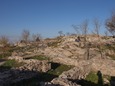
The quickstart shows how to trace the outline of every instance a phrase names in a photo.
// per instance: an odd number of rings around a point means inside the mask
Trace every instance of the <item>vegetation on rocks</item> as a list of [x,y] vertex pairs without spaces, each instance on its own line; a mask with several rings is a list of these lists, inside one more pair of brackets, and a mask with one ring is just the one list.
[[87,81],[82,82],[85,84],[82,86],[110,86],[110,83],[106,82],[107,83],[104,83],[104,79],[107,79],[105,80],[110,81],[110,76],[106,75],[103,75],[100,71],[96,72],[93,72],[93,71],[89,73],[85,79]]
[[98,77],[96,73],[95,72],[91,72],[87,75],[86,80],[89,81],[90,81],[97,84],[98,82]]
[[[62,72],[66,71],[72,68],[72,66],[65,65],[56,63],[54,64],[53,62],[52,67],[53,65],[52,69],[47,72],[50,74],[51,74],[59,76],[61,73],[62,75]],[[56,66],[57,66],[57,67],[56,68]]]
[[[54,78],[57,77],[65,71],[67,71],[73,67],[71,66],[65,65],[56,63],[52,63],[52,69],[45,73],[42,73],[41,78],[42,76],[41,80],[46,81],[50,81]],[[48,77],[48,78],[47,79],[47,77]]]
[[21,62],[17,62],[16,60],[6,60],[5,63],[0,66],[0,68],[13,68],[18,67],[23,65],[25,64]]

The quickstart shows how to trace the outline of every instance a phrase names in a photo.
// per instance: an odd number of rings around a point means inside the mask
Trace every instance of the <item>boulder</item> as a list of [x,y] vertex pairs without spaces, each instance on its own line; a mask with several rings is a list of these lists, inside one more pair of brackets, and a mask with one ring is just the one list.
[[55,86],[55,84],[58,86],[82,86],[80,85],[79,85],[70,81],[66,79],[60,78],[56,78],[54,79],[50,82],[54,84],[54,86]]
[[46,72],[51,69],[51,63],[48,63],[50,62],[43,60],[45,61],[33,60],[35,59],[31,59],[27,60],[23,60],[24,63],[26,63],[22,66],[15,68],[21,70],[26,70],[33,71],[34,70],[35,71]]
[[96,71],[100,70],[102,73],[102,74],[111,76],[115,76],[115,61],[107,59],[92,59],[91,61],[92,65],[91,63],[92,67],[93,70],[98,70]]
[[79,79],[77,80],[81,79],[85,79],[87,75],[88,75],[91,70],[91,67],[87,65],[85,66],[75,67],[71,69],[68,71],[63,72],[63,73],[58,77],[63,78],[69,79],[76,80]]

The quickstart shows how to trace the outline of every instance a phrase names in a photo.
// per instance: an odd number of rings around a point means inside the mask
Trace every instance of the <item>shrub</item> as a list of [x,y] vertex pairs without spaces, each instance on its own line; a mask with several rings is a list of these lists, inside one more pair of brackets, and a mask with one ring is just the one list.
[[7,56],[11,56],[11,53],[9,52],[4,53],[0,54],[0,59],[3,59],[9,57]]

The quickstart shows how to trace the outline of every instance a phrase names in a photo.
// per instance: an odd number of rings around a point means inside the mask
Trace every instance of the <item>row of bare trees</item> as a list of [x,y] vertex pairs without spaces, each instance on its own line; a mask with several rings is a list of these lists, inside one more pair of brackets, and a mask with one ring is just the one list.
[[[21,36],[21,41],[27,43],[30,41],[30,38],[33,42],[40,41],[41,37],[41,35],[39,34],[33,34],[31,35],[29,30],[23,30]],[[8,37],[4,35],[0,37],[0,45],[4,47],[7,45],[9,45],[9,41],[10,41]]]
[[[28,42],[30,41],[30,34],[29,30],[23,30],[22,35],[22,40],[27,43]],[[32,41],[40,41],[41,37],[41,35],[39,34],[32,34],[32,38],[31,36]]]
[[[75,30],[79,36],[81,31],[83,38],[84,36],[84,48],[86,49],[85,58],[85,59],[89,59],[90,58],[89,55],[90,51],[89,53],[90,46],[88,45],[90,44],[87,40],[87,36],[89,28],[88,27],[88,20],[83,21],[80,25],[72,25]],[[114,37],[115,35],[115,14],[111,14],[113,15],[108,19],[106,21],[105,26],[106,24],[106,28]],[[101,25],[100,21],[98,19],[94,19],[93,23],[94,25],[94,31],[92,31],[93,33],[94,34],[98,36],[98,41],[101,45],[100,37],[99,38],[100,33]],[[101,58],[103,58],[102,52],[103,54],[102,47],[103,46],[99,45],[98,44],[98,48],[101,55]],[[107,30],[105,33],[106,37],[108,34]]]
[[[72,26],[75,30],[77,33],[78,34],[82,33],[83,36],[84,34],[84,39],[86,42],[86,37],[88,33],[89,28],[88,27],[88,20],[83,21],[80,25],[72,25]],[[111,13],[113,14],[110,16],[111,17],[107,19],[105,25],[108,31],[114,36],[115,36],[115,13]],[[101,23],[100,22],[97,18],[93,20],[94,27],[94,31],[92,31],[92,33],[97,35],[98,36],[100,35],[100,31]],[[29,38],[30,34],[29,30],[23,30],[22,35],[22,40],[27,41],[25,42],[29,41]],[[37,38],[41,38],[41,35],[39,34],[34,34],[32,35],[33,41],[36,41]],[[64,35],[63,31],[61,31],[57,32],[61,35],[59,36],[63,36]],[[106,37],[108,32],[106,31],[105,31],[105,32]]]
[[[84,39],[86,42],[86,37],[88,33],[89,28],[88,27],[88,20],[83,21],[80,25],[72,25],[72,26],[75,30],[77,33],[77,34],[81,34],[81,32],[83,36],[84,34]],[[114,36],[115,36],[115,13],[111,13],[113,14],[110,16],[111,17],[107,19],[105,25],[108,31]],[[94,19],[93,24],[94,22],[94,31],[92,31],[93,33],[99,36],[100,32],[101,23],[100,22],[98,19]],[[23,30],[22,35],[22,40],[26,42],[28,42],[30,37],[30,33],[29,30]],[[0,44],[6,45],[6,43],[7,45],[9,40],[8,37],[4,36],[1,36],[0,39]],[[34,40],[32,41],[36,41],[40,39],[41,37],[41,35],[39,34],[33,34],[31,38]],[[61,31],[57,32],[60,34],[61,37],[63,34],[63,32]],[[108,33],[106,30],[105,34],[107,35]]]
[[[88,24],[88,20],[83,21],[80,25],[72,25],[72,26],[78,35],[82,35],[81,34],[85,36],[88,34],[88,29],[89,31]],[[94,26],[94,31],[92,31],[93,34],[98,35],[99,35],[100,28],[101,24],[99,20],[96,18],[96,20],[95,18],[93,22]],[[86,41],[86,36],[85,39]]]
[[[106,29],[108,30],[105,31],[105,35],[108,36],[108,32],[106,31],[109,31],[113,36],[114,38],[115,36],[115,13],[111,13],[113,14],[110,16],[111,17],[107,19],[105,23]],[[98,41],[100,44],[98,46],[99,51],[101,55],[101,58],[105,58],[103,56],[103,51],[100,39],[99,34],[100,36],[100,28],[101,30],[100,26],[101,28],[101,24],[98,19],[94,19],[94,35],[95,33],[98,37]],[[87,31],[85,30],[88,30],[87,25],[88,27],[86,20],[82,25],[82,27],[85,27],[83,28],[81,28],[84,33],[85,42],[87,42],[86,39],[86,35]],[[86,48],[86,59],[89,59],[89,47],[87,44],[85,48]]]

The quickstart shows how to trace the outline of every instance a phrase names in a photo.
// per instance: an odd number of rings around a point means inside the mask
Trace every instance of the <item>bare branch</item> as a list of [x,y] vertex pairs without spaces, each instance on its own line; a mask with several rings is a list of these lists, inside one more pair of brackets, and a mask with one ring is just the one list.
[[63,36],[63,34],[64,36],[63,31],[60,31],[58,32],[60,36]]
[[111,17],[106,20],[106,27],[109,32],[114,36],[115,36],[115,13],[112,13]]
[[79,34],[80,36],[80,26],[78,25],[72,25],[72,26],[76,32],[78,36]]
[[41,35],[39,34],[34,34],[32,35],[33,41],[40,41],[41,39]]
[[30,32],[27,30],[23,30],[22,35],[23,40],[27,43],[29,39]]
[[94,33],[99,36],[99,32],[101,24],[98,19],[94,19]]
[[88,20],[85,20],[81,25],[82,35],[84,35],[84,38],[86,42],[86,38],[88,31]]
[[0,39],[0,44],[4,45],[3,46],[7,45],[9,41],[8,37],[4,36],[1,36]]

